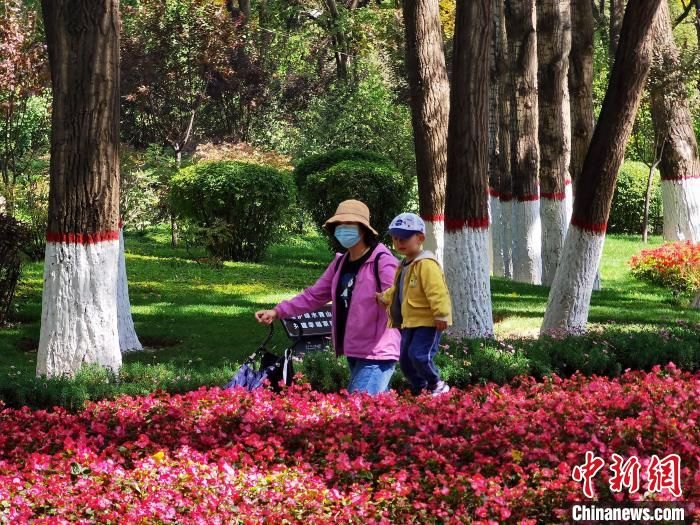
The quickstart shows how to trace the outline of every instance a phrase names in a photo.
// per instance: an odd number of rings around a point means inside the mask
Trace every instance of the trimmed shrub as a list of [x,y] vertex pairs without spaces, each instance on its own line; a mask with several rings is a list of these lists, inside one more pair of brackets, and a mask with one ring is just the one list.
[[0,214],[0,326],[4,325],[7,319],[14,296],[15,290],[19,279],[21,266],[21,252],[29,239],[29,232],[19,221],[5,214]]
[[256,261],[261,259],[269,245],[275,240],[275,236],[295,196],[295,188],[290,174],[269,167],[234,161],[198,163],[181,170],[172,180],[171,197],[175,211],[190,222],[199,231],[204,245],[212,255],[228,260]]
[[665,244],[658,248],[643,250],[630,260],[631,271],[632,275],[641,280],[668,288],[676,294],[695,291],[700,289],[700,244],[685,241]]
[[[643,221],[644,205],[648,175],[648,167],[640,162],[625,162],[619,172],[608,223],[608,233],[641,234]],[[661,234],[663,223],[662,201],[659,176],[657,172],[653,178],[649,212],[649,234]]]
[[365,150],[348,148],[346,149],[336,149],[324,153],[312,155],[305,157],[298,162],[294,169],[294,176],[296,184],[299,189],[303,188],[309,175],[323,171],[343,161],[349,160],[362,161],[368,161],[376,163],[392,164],[389,159],[375,152]]
[[304,202],[316,225],[321,228],[323,224],[335,211],[339,203],[347,199],[358,199],[365,203],[370,209],[372,223],[377,231],[384,233],[392,218],[403,210],[408,200],[409,192],[409,183],[396,167],[385,163],[346,160],[338,163],[326,170],[309,175],[302,192]]

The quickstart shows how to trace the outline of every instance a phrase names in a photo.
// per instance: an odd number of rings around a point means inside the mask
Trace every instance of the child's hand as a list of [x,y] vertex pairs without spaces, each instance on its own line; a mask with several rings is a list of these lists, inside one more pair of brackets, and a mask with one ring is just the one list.
[[383,292],[376,292],[375,296],[376,300],[377,303],[381,305],[382,304],[384,304],[383,297]]
[[434,323],[435,328],[439,331],[443,331],[447,329],[447,321],[441,320],[435,320]]

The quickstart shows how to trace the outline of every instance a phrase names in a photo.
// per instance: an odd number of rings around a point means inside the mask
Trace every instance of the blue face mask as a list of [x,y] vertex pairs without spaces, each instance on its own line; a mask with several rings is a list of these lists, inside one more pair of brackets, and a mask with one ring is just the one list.
[[358,225],[338,225],[335,229],[334,236],[344,248],[348,249],[360,242],[361,238]]

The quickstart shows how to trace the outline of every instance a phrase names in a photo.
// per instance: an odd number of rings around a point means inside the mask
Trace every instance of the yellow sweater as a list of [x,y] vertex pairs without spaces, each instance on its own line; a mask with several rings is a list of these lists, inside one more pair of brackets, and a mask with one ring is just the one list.
[[403,300],[401,306],[401,312],[403,319],[401,326],[395,325],[391,317],[391,306],[395,293],[398,293],[398,280],[401,274],[401,265],[397,270],[393,286],[383,292],[381,298],[389,312],[389,327],[400,328],[431,327],[437,319],[445,321],[450,325],[452,321],[450,296],[441,267],[431,252],[423,250],[408,266],[405,273],[403,288]]

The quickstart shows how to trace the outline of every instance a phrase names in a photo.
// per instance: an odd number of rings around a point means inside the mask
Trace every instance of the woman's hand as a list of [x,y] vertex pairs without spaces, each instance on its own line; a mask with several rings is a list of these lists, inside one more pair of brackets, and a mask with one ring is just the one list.
[[434,323],[435,328],[439,331],[443,331],[447,329],[447,321],[441,320],[435,320]]
[[256,312],[255,315],[256,320],[260,323],[268,325],[272,324],[278,318],[278,314],[276,310],[271,309],[269,310],[261,310]]

